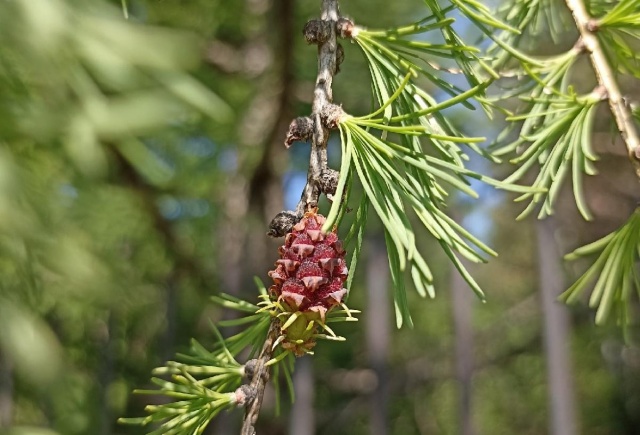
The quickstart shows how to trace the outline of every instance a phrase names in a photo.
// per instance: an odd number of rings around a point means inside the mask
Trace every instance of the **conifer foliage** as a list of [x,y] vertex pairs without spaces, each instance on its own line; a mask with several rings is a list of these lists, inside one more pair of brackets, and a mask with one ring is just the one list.
[[[317,339],[344,340],[331,330],[331,322],[355,321],[358,312],[346,306],[369,218],[377,218],[383,226],[393,283],[392,290],[398,327],[413,324],[406,291],[408,275],[415,291],[423,297],[436,297],[428,254],[417,241],[418,234],[430,234],[479,298],[485,299],[484,291],[465,268],[465,262],[481,263],[496,253],[447,214],[447,205],[453,195],[478,196],[470,186],[472,179],[522,195],[517,199],[528,203],[521,216],[537,211],[540,219],[551,214],[560,188],[566,181],[572,185],[577,207],[585,219],[592,219],[582,187],[582,177],[595,174],[596,155],[591,143],[595,112],[602,105],[608,105],[617,130],[626,145],[631,163],[639,166],[640,148],[636,127],[639,116],[619,86],[619,77],[640,75],[635,44],[640,34],[640,1],[569,0],[565,3],[541,0],[507,0],[495,12],[476,0],[423,1],[424,13],[417,21],[389,29],[370,28],[340,14],[338,0],[321,0],[321,16],[307,23],[303,32],[307,43],[318,46],[318,71],[311,114],[293,120],[284,143],[309,142],[311,153],[307,182],[296,210],[280,212],[269,225],[269,235],[286,237],[279,253],[274,253],[275,268],[268,273],[274,284],[267,288],[258,281],[257,303],[225,295],[213,297],[216,302],[246,315],[211,326],[218,343],[210,350],[193,341],[190,355],[184,355],[156,370],[158,390],[140,392],[165,394],[172,401],[148,407],[147,417],[121,420],[126,423],[150,425],[154,434],[200,434],[219,412],[230,407],[246,407],[242,434],[253,434],[267,380],[282,377],[292,393],[293,358],[312,353]],[[614,310],[624,322],[627,318],[630,298],[640,292],[636,263],[640,247],[638,211],[618,231],[571,254],[568,259],[601,251],[595,263],[563,296],[569,301],[576,300],[594,278],[597,282],[590,303],[597,308],[596,322],[602,323]],[[369,67],[374,108],[367,115],[352,114],[333,93],[331,80],[341,70],[349,67],[340,41],[357,43]],[[490,116],[506,113],[507,129],[489,149],[480,145],[486,138],[465,136],[442,111],[454,106],[470,110],[480,107]],[[550,33],[572,26],[576,28],[576,42],[563,53],[545,57],[529,55],[520,45],[523,34]],[[516,169],[502,182],[467,167],[471,153],[494,163],[506,158]],[[593,89],[581,93],[571,81],[579,58],[589,57],[597,83]],[[454,23],[460,17],[476,27],[488,42],[484,50],[464,42]],[[336,170],[327,166],[327,141],[333,130],[340,139],[342,164]],[[218,331],[218,327],[237,326],[241,331],[225,339]],[[325,219],[318,209],[322,194],[332,202]],[[424,87],[425,82],[448,97],[439,101]],[[364,194],[357,200],[350,195],[356,185]],[[527,179],[530,172],[534,173],[531,186],[515,184]],[[354,216],[349,227],[344,227],[349,210]]]

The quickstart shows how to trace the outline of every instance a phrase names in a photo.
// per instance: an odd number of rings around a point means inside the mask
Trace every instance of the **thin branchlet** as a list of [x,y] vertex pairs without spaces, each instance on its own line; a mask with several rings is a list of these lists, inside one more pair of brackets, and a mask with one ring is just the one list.
[[634,123],[632,113],[621,92],[614,72],[603,47],[595,33],[600,30],[598,21],[589,16],[583,0],[566,0],[567,5],[571,12],[581,37],[581,43],[588,53],[599,83],[605,90],[611,111],[620,134],[626,145],[629,157],[634,163],[638,177],[640,177],[640,151],[640,138]]
[[337,70],[337,57],[338,51],[337,34],[335,25],[339,18],[339,8],[337,0],[322,0],[322,7],[321,20],[330,23],[329,30],[329,36],[325,41],[318,44],[318,72],[315,85],[311,117],[314,121],[314,131],[312,135],[310,159],[306,185],[296,209],[296,214],[301,215],[307,211],[317,207],[320,193],[319,179],[322,173],[327,167],[327,143],[329,135],[329,131],[321,121],[321,115],[326,105],[331,104],[333,100],[332,85],[334,76]]
[[236,395],[244,396],[246,408],[240,435],[256,435],[255,424],[259,415],[266,385],[270,377],[270,368],[266,365],[273,355],[273,344],[279,333],[280,326],[278,320],[274,319],[271,324],[261,351],[259,356],[252,363],[251,371],[253,372],[250,383],[243,390],[239,389],[236,391]]

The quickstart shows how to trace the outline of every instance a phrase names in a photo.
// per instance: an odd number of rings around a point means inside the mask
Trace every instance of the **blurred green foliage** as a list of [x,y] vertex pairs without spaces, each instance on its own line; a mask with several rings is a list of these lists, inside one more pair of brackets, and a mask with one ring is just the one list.
[[[208,303],[209,295],[226,290],[220,260],[231,247],[219,244],[230,180],[238,173],[249,177],[263,154],[259,143],[252,143],[252,122],[271,107],[261,88],[273,87],[274,64],[279,58],[277,38],[268,29],[280,20],[273,0],[222,1],[208,0],[127,0],[129,20],[124,19],[120,0],[12,0],[0,4],[0,398],[10,397],[10,428],[0,412],[0,433],[23,435],[142,433],[142,429],[115,425],[116,417],[142,414],[143,403],[129,393],[135,387],[144,386],[151,369],[187,345],[189,336],[211,344],[206,319],[223,315]],[[488,293],[488,304],[474,306],[477,340],[474,415],[478,434],[538,434],[547,432],[545,377],[531,230],[526,224],[513,224],[514,209],[502,203],[483,217],[492,221],[490,240],[502,259],[472,271]],[[454,377],[451,302],[444,293],[430,303],[409,292],[409,303],[415,310],[413,330],[394,331],[390,360],[390,417],[394,434],[456,433],[457,384]],[[576,327],[572,343],[582,434],[631,433],[640,423],[640,361],[637,347],[627,347],[606,328],[595,331],[587,314],[575,308]],[[337,375],[368,367],[362,323],[335,328],[350,344],[320,343],[315,350],[317,434],[367,434],[368,430],[367,390],[342,383]],[[317,1],[295,1],[294,68],[296,114],[309,111],[309,88],[315,78],[315,49],[304,45],[298,29],[319,11]],[[356,50],[346,44],[346,60],[335,84],[335,98],[355,113],[367,113],[371,107],[367,69]],[[408,0],[394,3],[393,9],[383,0],[355,0],[342,4],[343,12],[366,26],[381,28],[410,21],[422,3]],[[366,312],[364,269],[354,283],[350,305]],[[447,283],[450,264],[440,253],[431,258],[436,282]],[[272,418],[268,409],[262,415],[271,434],[285,432],[285,417]],[[263,216],[244,216],[238,227],[264,224]],[[290,170],[306,170],[303,164],[283,164]],[[209,54],[213,42],[222,43],[229,53],[219,48]]]

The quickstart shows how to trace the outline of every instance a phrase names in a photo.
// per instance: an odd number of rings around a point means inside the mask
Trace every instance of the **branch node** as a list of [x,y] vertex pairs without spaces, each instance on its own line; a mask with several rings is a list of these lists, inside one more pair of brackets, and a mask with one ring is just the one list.
[[291,146],[293,142],[297,141],[308,142],[312,137],[314,130],[314,120],[310,117],[297,117],[290,123],[288,132],[284,143],[287,148]]
[[579,54],[585,52],[587,49],[585,42],[583,37],[579,37],[575,44],[574,43],[573,50],[576,51],[578,55]]
[[336,29],[339,37],[345,39],[350,39],[353,35],[353,31],[355,26],[353,20],[343,17],[338,19],[336,25]]
[[325,127],[329,129],[336,129],[341,121],[346,115],[341,105],[330,104],[326,104],[320,114],[322,122]]
[[322,44],[330,39],[331,33],[331,27],[332,23],[328,21],[318,20],[320,19],[315,19],[307,22],[303,29],[303,34],[307,43],[310,44],[315,44],[317,45]]
[[587,31],[593,33],[597,32],[600,28],[600,22],[598,19],[592,18],[585,23],[585,27]]

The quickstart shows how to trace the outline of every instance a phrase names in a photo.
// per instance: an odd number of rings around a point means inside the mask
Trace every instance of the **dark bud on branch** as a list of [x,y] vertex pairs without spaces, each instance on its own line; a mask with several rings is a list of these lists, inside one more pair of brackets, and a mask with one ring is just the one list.
[[256,395],[256,390],[254,387],[247,385],[241,385],[235,392],[235,401],[238,406],[244,406],[250,403],[255,399]]
[[318,181],[321,192],[325,194],[330,200],[336,192],[339,178],[339,172],[329,168],[325,168],[322,172]]
[[325,42],[330,38],[331,32],[331,22],[316,19],[310,21],[306,23],[303,29],[303,34],[308,44],[321,44]]
[[335,74],[333,75],[337,75],[340,71],[340,66],[344,60],[345,56],[344,49],[342,45],[338,43],[337,45],[336,60]]
[[301,141],[306,142],[310,140],[313,134],[314,128],[314,123],[312,118],[308,117],[297,117],[290,123],[288,132],[284,144],[288,149],[294,141]]
[[331,129],[336,129],[342,119],[345,115],[344,111],[340,105],[330,104],[324,106],[321,115],[320,113],[322,122],[326,128]]
[[[292,211],[282,211],[274,217],[269,225],[269,229],[267,233],[268,236],[276,238],[278,237],[282,237],[289,233],[295,224],[299,222],[302,217],[298,215]],[[249,368],[245,367],[245,371]]]
[[352,37],[353,30],[355,26],[353,21],[347,18],[342,17],[337,20],[336,28],[338,35],[342,38],[346,39]]
[[249,379],[252,379],[255,373],[256,367],[257,369],[258,360],[256,359],[251,359],[246,362],[244,366],[244,376]]

